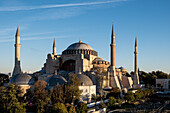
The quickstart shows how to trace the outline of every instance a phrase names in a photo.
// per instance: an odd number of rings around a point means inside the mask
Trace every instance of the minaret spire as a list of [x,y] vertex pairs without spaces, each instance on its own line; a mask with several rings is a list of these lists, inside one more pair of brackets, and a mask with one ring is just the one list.
[[116,48],[115,39],[114,26],[114,22],[113,21],[112,28],[111,41],[110,48],[111,46],[111,70],[113,70],[114,71],[114,75],[115,75],[115,46]]
[[138,71],[138,57],[137,44],[137,37],[135,37],[135,49],[134,53],[135,57],[135,61],[134,64],[135,62],[134,69],[134,85],[135,85],[139,84],[139,80]]
[[56,50],[56,46],[55,39],[54,37],[53,48],[53,55],[57,55]]
[[19,26],[17,26],[17,29],[15,37],[15,46],[14,44],[15,48],[15,64],[13,72],[12,76],[13,74],[13,76],[20,73],[21,73],[20,62],[20,50],[21,44],[20,43],[20,39]]

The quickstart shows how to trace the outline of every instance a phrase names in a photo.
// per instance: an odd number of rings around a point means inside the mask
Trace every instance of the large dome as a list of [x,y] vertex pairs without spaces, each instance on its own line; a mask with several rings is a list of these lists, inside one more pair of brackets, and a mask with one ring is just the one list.
[[15,83],[19,85],[32,85],[34,82],[33,78],[29,75],[22,73],[18,74],[17,74],[13,76],[10,80],[10,83]]
[[82,49],[87,50],[93,50],[88,44],[84,43],[83,44],[80,40],[78,43],[74,43],[70,45],[67,49],[68,50],[78,50]]
[[81,83],[81,85],[90,86],[94,85],[93,84],[92,80],[86,75],[82,74],[78,74],[77,76],[79,79]]

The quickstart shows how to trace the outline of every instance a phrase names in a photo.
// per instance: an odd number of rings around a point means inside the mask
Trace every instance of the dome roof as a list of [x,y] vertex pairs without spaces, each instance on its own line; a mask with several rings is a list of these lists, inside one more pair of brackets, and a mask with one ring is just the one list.
[[29,75],[28,74],[20,73],[21,74],[17,74],[13,76],[10,80],[10,83],[15,83],[19,85],[30,85],[34,83],[34,82],[33,78]]
[[65,84],[67,81],[64,77],[57,75],[55,75],[51,77],[48,81],[48,86],[52,86],[61,85]]
[[82,74],[78,74],[77,76],[79,79],[81,83],[81,85],[89,86],[93,85],[93,83],[91,79],[86,75]]
[[78,43],[74,43],[70,45],[67,49],[68,50],[77,50],[82,49],[93,50],[88,44],[84,43],[83,44],[80,40]]

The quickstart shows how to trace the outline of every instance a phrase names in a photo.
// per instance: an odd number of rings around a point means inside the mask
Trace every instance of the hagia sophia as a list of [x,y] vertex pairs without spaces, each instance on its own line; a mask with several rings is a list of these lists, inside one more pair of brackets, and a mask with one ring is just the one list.
[[117,87],[122,91],[126,91],[125,92],[129,89],[134,88],[134,89],[140,87],[139,79],[138,74],[138,61],[137,42],[137,38],[135,39],[134,64],[134,75],[128,76],[126,75],[127,71],[127,70],[122,67],[116,68],[115,63],[115,49],[116,45],[115,41],[114,24],[112,26],[111,38],[110,51],[110,62],[106,61],[102,58],[98,56],[98,52],[94,50],[91,46],[85,43],[80,40],[70,45],[59,55],[56,52],[56,47],[55,38],[54,40],[52,53],[48,53],[46,61],[40,71],[35,72],[31,75],[22,73],[20,65],[20,49],[21,45],[20,42],[20,38],[19,27],[17,27],[17,29],[15,37],[15,64],[13,72],[12,77],[10,80],[10,83],[15,83],[21,86],[24,92],[24,93],[33,86],[36,80],[32,77],[34,76],[38,78],[38,80],[43,80],[47,82],[47,89],[52,89],[57,85],[61,85],[65,84],[69,82],[69,76],[76,74],[81,83],[82,84],[78,87],[82,91],[81,95],[81,98],[83,101],[90,100],[93,94],[98,94],[101,87],[104,90],[108,90]]

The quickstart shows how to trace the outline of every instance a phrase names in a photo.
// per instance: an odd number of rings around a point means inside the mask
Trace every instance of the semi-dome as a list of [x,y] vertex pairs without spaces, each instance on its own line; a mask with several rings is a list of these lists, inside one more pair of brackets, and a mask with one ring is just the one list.
[[62,85],[67,83],[67,80],[63,77],[59,75],[55,75],[51,77],[50,78],[48,81],[48,85],[49,87],[53,87],[57,85]]
[[29,75],[28,74],[20,73],[21,74],[17,74],[13,76],[10,80],[10,83],[15,83],[19,85],[32,85],[34,82],[33,78]]
[[90,86],[94,85],[93,84],[92,80],[86,75],[82,74],[78,74],[77,76],[79,79],[81,83],[81,85]]
[[68,50],[78,50],[82,49],[87,50],[94,50],[90,47],[92,46],[87,45],[89,44],[83,43],[80,41],[78,43],[74,43],[70,45],[67,49]]

